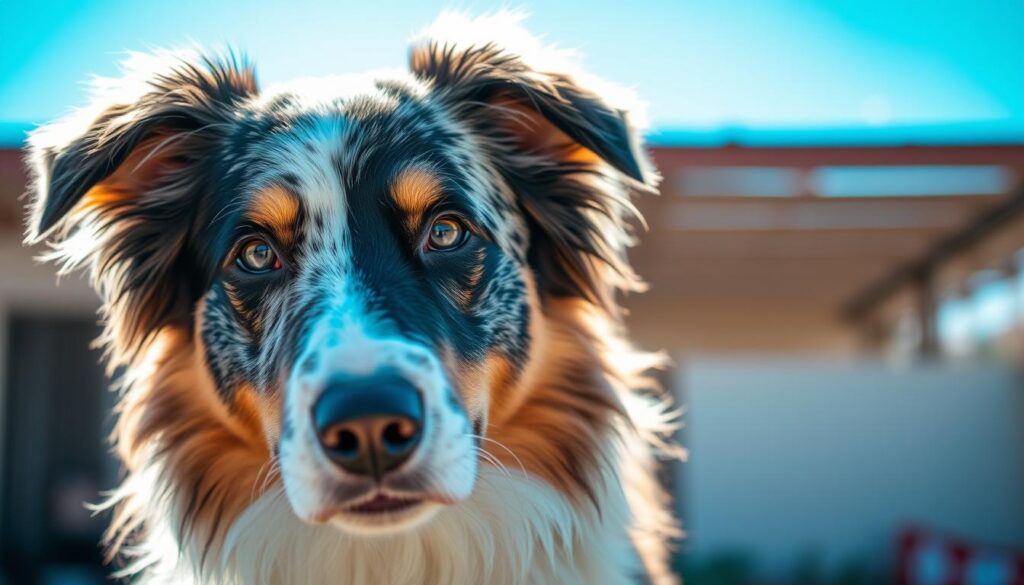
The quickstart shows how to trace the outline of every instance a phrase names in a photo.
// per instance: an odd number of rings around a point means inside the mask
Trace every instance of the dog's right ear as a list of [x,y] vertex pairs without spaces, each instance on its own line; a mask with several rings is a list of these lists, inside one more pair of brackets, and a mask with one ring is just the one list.
[[[152,55],[135,54],[125,63],[126,75],[118,80],[98,80],[95,84],[95,95],[90,106],[33,132],[28,141],[28,157],[34,179],[27,238],[30,244],[45,239],[69,214],[87,193],[103,185],[148,140],[159,135],[169,141],[163,145],[148,144],[150,153],[154,155],[179,137],[194,142],[210,138],[219,131],[215,125],[225,122],[233,103],[257,92],[254,72],[231,57],[222,60],[169,53]],[[141,168],[126,169],[126,179]],[[135,161],[144,167],[150,161]],[[182,151],[179,145],[169,151]]]
[[103,299],[107,325],[106,339],[113,351],[114,363],[132,357],[163,325],[187,317],[188,309],[201,285],[202,272],[187,259],[188,240],[199,218],[200,202],[212,187],[213,160],[225,143],[240,102],[258,93],[253,71],[232,58],[216,59],[167,53],[133,56],[127,63],[123,79],[97,82],[93,105],[32,133],[28,141],[28,157],[33,177],[26,242],[48,241],[54,248],[47,258],[60,262],[66,270],[85,264],[91,271],[93,284]]

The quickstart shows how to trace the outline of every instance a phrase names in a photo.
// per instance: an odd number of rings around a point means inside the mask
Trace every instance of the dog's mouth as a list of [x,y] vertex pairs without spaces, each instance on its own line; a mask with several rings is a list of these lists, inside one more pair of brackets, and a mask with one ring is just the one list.
[[413,494],[389,493],[380,489],[376,489],[357,501],[349,503],[324,511],[322,518],[351,532],[367,534],[387,534],[410,529],[425,522],[444,507],[440,499],[427,494]]
[[377,493],[371,498],[345,508],[342,510],[348,513],[367,516],[385,514],[392,514],[401,512],[419,505],[425,502],[423,498],[389,496],[383,493]]

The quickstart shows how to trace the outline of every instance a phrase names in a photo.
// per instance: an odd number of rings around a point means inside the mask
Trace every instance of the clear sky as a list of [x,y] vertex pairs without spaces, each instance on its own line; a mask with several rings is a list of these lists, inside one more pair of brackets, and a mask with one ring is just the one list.
[[[874,129],[912,138],[924,130],[954,137],[958,131],[1024,136],[1024,0],[822,0],[814,3],[791,0],[590,0],[507,3],[531,13],[527,27],[562,46],[579,49],[592,72],[634,88],[649,104],[649,116],[656,129],[710,131],[726,129],[791,130],[823,128]],[[405,0],[235,2],[188,0],[140,1],[0,0],[0,123],[34,123],[50,119],[83,100],[82,83],[90,74],[113,75],[124,51],[188,45],[231,46],[250,55],[264,84],[304,76],[405,66],[405,41],[444,8],[480,13],[494,9],[494,2]]]

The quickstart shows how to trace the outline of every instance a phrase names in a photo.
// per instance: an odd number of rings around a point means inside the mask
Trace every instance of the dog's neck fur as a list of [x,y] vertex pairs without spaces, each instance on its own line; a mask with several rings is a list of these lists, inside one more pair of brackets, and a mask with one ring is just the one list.
[[204,544],[200,539],[191,539],[181,552],[170,529],[177,513],[172,509],[162,510],[146,545],[154,563],[146,571],[148,582],[161,584],[202,583],[299,583],[404,584],[449,583],[455,585],[542,583],[627,583],[643,572],[626,531],[630,515],[623,495],[611,477],[601,495],[602,510],[576,508],[554,489],[515,470],[503,471],[484,465],[472,498],[444,511],[426,525],[413,532],[387,537],[352,537],[331,526],[309,526],[295,517],[279,485],[270,489],[252,503],[232,525],[220,549],[220,557],[202,560]]
[[[523,457],[509,460],[498,448],[492,453],[507,464],[501,467],[483,464],[472,497],[446,510],[417,530],[393,536],[353,537],[330,525],[316,526],[301,522],[291,510],[268,454],[259,450],[260,437],[240,425],[226,425],[225,407],[214,399],[189,407],[183,397],[210,383],[192,340],[172,333],[159,339],[125,391],[117,435],[129,477],[108,504],[115,510],[110,542],[130,561],[125,573],[141,575],[146,583],[173,584],[420,583],[627,583],[646,573],[657,583],[671,583],[662,542],[676,530],[664,507],[665,498],[652,474],[652,444],[667,419],[661,405],[632,392],[651,360],[625,346],[615,331],[594,331],[595,326],[615,324],[585,318],[586,311],[558,312],[575,316],[558,327],[574,334],[548,348],[545,368],[579,366],[581,357],[601,360],[588,366],[614,394],[621,409],[592,439],[586,494],[575,493],[535,470],[526,451],[537,436],[517,442],[514,431],[507,440]],[[179,409],[172,420],[161,414],[160,408]]]

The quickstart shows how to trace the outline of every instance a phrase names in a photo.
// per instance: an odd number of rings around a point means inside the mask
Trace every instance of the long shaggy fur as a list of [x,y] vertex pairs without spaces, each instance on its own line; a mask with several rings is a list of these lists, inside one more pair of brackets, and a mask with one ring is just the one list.
[[[659,178],[639,146],[638,126],[604,89],[573,69],[565,54],[543,47],[519,29],[517,17],[504,14],[472,22],[448,14],[413,44],[409,77],[374,85],[384,106],[362,97],[303,110],[298,95],[260,93],[252,69],[233,57],[216,59],[166,54],[136,58],[122,81],[103,83],[94,107],[34,133],[29,144],[35,177],[27,241],[52,243],[49,255],[64,271],[85,267],[102,298],[109,366],[125,368],[114,441],[128,476],[102,508],[113,511],[107,543],[128,575],[153,584],[410,583],[626,583],[643,576],[656,583],[672,583],[668,543],[680,534],[656,475],[656,458],[678,454],[667,442],[675,416],[647,373],[662,364],[662,356],[636,351],[627,341],[616,297],[643,288],[625,257],[638,215],[630,200],[635,192],[653,192]],[[333,119],[314,117],[344,104],[354,116],[400,115],[409,102],[437,120],[434,132],[472,146],[451,148],[453,158],[467,169],[484,229],[506,254],[489,266],[483,249],[468,276],[442,285],[455,307],[483,324],[491,346],[473,351],[439,350],[438,362],[464,390],[455,405],[483,424],[475,488],[466,500],[444,508],[427,524],[401,533],[370,537],[302,521],[285,493],[278,446],[295,435],[285,401],[294,368],[316,369],[314,356],[297,345],[310,337],[331,288],[312,280],[288,292],[257,295],[262,313],[237,285],[224,283],[222,254],[247,201],[222,195],[231,186],[260,184],[254,173],[285,169],[284,184],[299,193],[307,180],[323,189],[349,189],[371,175],[378,145]],[[518,37],[521,45],[452,38],[451,31],[500,30]],[[296,216],[326,231],[329,199],[320,198]],[[344,252],[296,231],[293,244],[326,257]],[[234,151],[268,136],[283,137],[247,159]],[[309,279],[330,277],[332,269],[312,270]],[[328,169],[345,168],[344,178],[330,177]],[[342,139],[350,149],[333,152]]]

